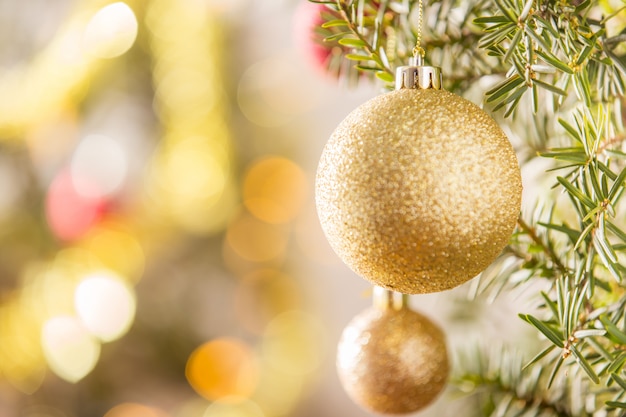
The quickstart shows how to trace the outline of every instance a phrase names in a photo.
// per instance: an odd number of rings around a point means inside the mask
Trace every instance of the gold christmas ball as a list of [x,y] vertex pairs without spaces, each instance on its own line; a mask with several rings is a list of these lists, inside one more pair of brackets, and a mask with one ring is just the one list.
[[433,89],[401,89],[375,97],[354,110],[338,126],[327,143],[320,160],[316,180],[316,202],[322,228],[336,253],[355,272],[376,285],[407,294],[437,292],[455,287],[474,277],[492,263],[507,244],[520,212],[522,186],[519,165],[513,149],[505,134],[493,119],[476,105],[448,91]]
[[337,367],[340,380],[345,390],[355,403],[370,411],[385,414],[399,414],[412,413],[425,407],[433,401],[444,388],[448,378],[449,366],[444,335],[440,329],[426,317],[407,308],[382,310],[373,306],[355,317],[344,330],[338,346]]

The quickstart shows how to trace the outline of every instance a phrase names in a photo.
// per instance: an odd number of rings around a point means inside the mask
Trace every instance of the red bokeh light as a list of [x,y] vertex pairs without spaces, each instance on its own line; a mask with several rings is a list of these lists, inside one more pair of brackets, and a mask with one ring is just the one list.
[[[84,179],[73,178],[69,170],[59,172],[49,187],[46,199],[46,218],[51,230],[57,238],[67,241],[75,240],[86,234],[105,214],[108,202],[93,188],[97,186]],[[75,185],[76,181],[81,181],[80,190],[89,189],[95,190],[86,195],[78,192]]]

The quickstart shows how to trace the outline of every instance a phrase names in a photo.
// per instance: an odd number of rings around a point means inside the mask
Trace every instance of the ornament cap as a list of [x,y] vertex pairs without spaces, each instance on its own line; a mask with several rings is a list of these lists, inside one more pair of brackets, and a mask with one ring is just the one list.
[[373,303],[375,307],[383,311],[388,310],[399,310],[407,307],[408,301],[408,295],[399,293],[377,286],[373,286]]
[[442,77],[441,68],[430,66],[423,66],[421,56],[410,58],[409,65],[398,67],[396,71],[395,84],[395,90],[406,89],[442,89]]

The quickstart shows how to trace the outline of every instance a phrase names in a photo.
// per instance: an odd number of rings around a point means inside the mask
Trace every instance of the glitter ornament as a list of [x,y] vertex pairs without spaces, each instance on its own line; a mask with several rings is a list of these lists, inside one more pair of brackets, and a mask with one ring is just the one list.
[[316,177],[316,202],[322,228],[335,252],[356,273],[378,286],[408,294],[438,292],[460,285],[484,270],[506,247],[520,212],[522,186],[519,165],[512,146],[498,124],[479,107],[459,96],[441,89],[441,74],[439,68],[416,65],[397,68],[396,90],[371,99],[350,113],[334,131],[321,156]]
[[405,299],[395,300],[392,293],[379,287],[375,287],[375,305],[356,316],[344,330],[338,346],[337,369],[343,387],[354,402],[367,410],[384,414],[402,414],[415,412],[427,406],[436,398],[446,385],[449,371],[449,365],[444,335],[440,329],[426,317],[408,308],[405,304]]

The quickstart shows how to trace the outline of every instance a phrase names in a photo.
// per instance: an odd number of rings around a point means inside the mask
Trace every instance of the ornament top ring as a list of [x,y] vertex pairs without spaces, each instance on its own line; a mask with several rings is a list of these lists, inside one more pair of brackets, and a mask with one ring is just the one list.
[[478,106],[459,96],[441,89],[440,68],[411,65],[398,68],[395,91],[375,97],[351,112],[333,132],[321,156],[316,177],[316,204],[322,227],[333,249],[352,270],[375,285],[407,294],[438,292],[455,287],[474,277],[492,263],[507,244],[515,226],[520,211],[522,183],[518,161],[509,140],[494,120]]

